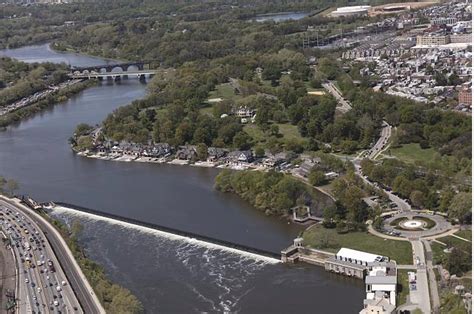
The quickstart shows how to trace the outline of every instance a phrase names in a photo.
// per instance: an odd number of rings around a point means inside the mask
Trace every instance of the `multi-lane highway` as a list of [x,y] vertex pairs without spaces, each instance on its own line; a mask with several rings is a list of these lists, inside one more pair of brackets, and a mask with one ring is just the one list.
[[330,81],[326,82],[321,85],[334,96],[338,102],[339,106],[336,108],[338,109],[343,113],[345,113],[351,110],[352,108],[351,104],[345,99],[339,89]]
[[104,312],[88,283],[72,257],[56,230],[40,216],[15,202],[0,198],[0,212],[2,212],[1,227],[5,234],[9,237],[17,265],[18,277],[18,285],[16,290],[17,298],[17,313],[100,313]]

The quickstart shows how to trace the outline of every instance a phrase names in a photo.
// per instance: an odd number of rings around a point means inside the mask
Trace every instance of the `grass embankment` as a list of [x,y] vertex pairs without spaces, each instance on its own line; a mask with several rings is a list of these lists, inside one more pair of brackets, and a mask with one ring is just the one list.
[[77,235],[82,229],[78,223],[74,223],[70,229],[62,223],[56,220],[52,220],[48,215],[44,216],[54,225],[66,242],[87,279],[92,286],[99,300],[107,313],[130,313],[132,314],[144,312],[142,304],[129,290],[111,282],[107,279],[103,267],[93,261],[88,259],[84,251],[80,246],[77,239]]
[[399,305],[403,304],[407,302],[407,297],[409,294],[408,270],[398,270],[397,275],[397,305]]
[[409,144],[405,144],[398,148],[390,148],[389,150],[392,156],[393,156],[408,163],[416,164],[419,163],[428,163],[434,161],[437,153],[433,148],[422,149],[418,143],[413,143]]
[[344,234],[337,233],[336,229],[326,229],[319,225],[315,225],[304,231],[303,236],[305,244],[315,248],[331,252],[336,252],[342,247],[358,250],[390,257],[391,259],[396,260],[398,264],[412,264],[412,251],[410,243],[406,241],[389,240],[380,238],[366,232],[352,232]]
[[[445,253],[444,250],[448,248],[456,248],[461,250],[472,256],[472,242],[468,242],[457,238],[452,236],[449,236],[437,239],[439,241],[447,245],[445,246],[436,242],[432,242],[433,260],[434,264],[441,264],[446,257],[449,253]],[[461,230],[463,231],[456,232],[455,235],[471,241],[472,237],[471,230]]]

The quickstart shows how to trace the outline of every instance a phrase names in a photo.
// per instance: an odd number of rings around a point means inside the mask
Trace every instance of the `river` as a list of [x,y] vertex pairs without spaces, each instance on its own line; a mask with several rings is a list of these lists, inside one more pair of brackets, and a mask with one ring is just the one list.
[[281,12],[279,13],[273,13],[257,15],[256,17],[251,20],[253,20],[257,22],[263,22],[270,21],[279,22],[291,20],[298,20],[308,16],[312,13],[308,12]]
[[[280,219],[267,217],[233,195],[220,193],[213,188],[213,180],[218,170],[179,166],[105,161],[75,156],[66,143],[77,123],[97,124],[116,108],[146,95],[146,85],[134,79],[117,82],[104,81],[95,86],[87,89],[66,101],[40,113],[0,133],[0,175],[20,181],[21,193],[28,194],[40,201],[63,201],[120,215],[269,250],[278,251],[289,244],[301,229]],[[364,291],[362,283],[326,273],[322,268],[302,265],[290,266],[225,251],[187,241],[176,240],[143,230],[56,211],[55,216],[67,222],[74,218],[80,220],[84,226],[80,241],[91,258],[104,266],[111,279],[131,290],[143,303],[148,313],[165,312],[221,312],[226,311],[287,313],[292,312],[350,313],[358,311],[362,306]],[[53,52],[45,44],[0,52],[27,62],[49,61],[54,62],[65,62],[74,66],[96,65],[106,60],[73,54]]]

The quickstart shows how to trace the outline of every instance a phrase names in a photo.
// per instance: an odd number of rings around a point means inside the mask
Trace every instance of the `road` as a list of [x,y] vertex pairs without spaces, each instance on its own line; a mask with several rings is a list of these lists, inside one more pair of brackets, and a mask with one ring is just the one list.
[[[60,313],[105,313],[93,291],[73,257],[65,242],[59,234],[43,217],[15,201],[0,197],[0,209],[6,212],[9,220],[5,221],[2,227],[7,228],[14,244],[13,248],[16,253],[19,271],[19,291],[18,296],[20,313],[34,312],[39,313],[47,312]],[[54,269],[53,273],[48,265],[50,259]]]
[[330,93],[335,97],[338,102],[339,106],[336,108],[338,109],[343,113],[345,113],[351,110],[352,108],[351,104],[344,98],[340,90],[330,81],[326,82],[321,85]]
[[416,278],[416,290],[410,289],[410,299],[411,303],[417,304],[420,309],[423,313],[427,314],[431,313],[431,309],[429,288],[427,272],[426,265],[426,261],[423,243],[418,239],[411,242],[413,251],[414,258],[414,262],[417,267]]
[[45,235],[38,227],[33,220],[16,210],[16,208],[7,204],[0,204],[0,209],[3,213],[2,228],[10,239],[17,264],[19,277],[19,291],[18,300],[20,313],[32,312],[37,313],[49,312],[56,313],[82,313],[79,303],[71,287],[67,284],[67,280],[61,268],[51,247],[45,239]]
[[381,133],[379,138],[373,147],[369,150],[368,154],[368,158],[371,159],[375,159],[383,150],[387,145],[388,148],[388,141],[391,135],[392,128],[386,121],[382,121],[382,128]]
[[384,191],[391,202],[395,203],[399,209],[403,211],[407,211],[411,210],[411,206],[407,200],[403,199],[396,195],[390,190],[384,188],[375,182],[371,182],[368,177],[363,175],[360,163],[363,158],[368,158],[372,160],[376,158],[379,154],[389,146],[388,141],[391,135],[392,130],[392,126],[385,121],[383,121],[380,136],[374,146],[367,151],[361,154],[352,160],[356,170],[356,174],[367,184],[371,185]]

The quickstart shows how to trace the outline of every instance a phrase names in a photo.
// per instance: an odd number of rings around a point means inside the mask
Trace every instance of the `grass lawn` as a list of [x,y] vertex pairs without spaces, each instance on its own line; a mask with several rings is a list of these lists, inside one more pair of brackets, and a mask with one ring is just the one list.
[[201,114],[210,115],[208,116],[213,116],[213,110],[212,106],[207,106],[209,107],[204,107],[199,109],[199,111]]
[[[403,161],[414,164],[420,163],[421,164],[426,164],[435,161],[436,151],[434,148],[421,149],[420,145],[417,143],[410,144],[405,144],[401,146],[403,147],[397,148],[390,148],[389,150],[391,155],[394,156]],[[387,150],[385,153],[386,154],[390,153]]]
[[229,84],[231,83],[224,83],[216,86],[215,90],[211,91],[209,94],[209,99],[216,98],[221,98],[229,100],[233,99],[234,100],[243,97],[234,93],[234,88]]
[[243,128],[243,129],[249,136],[253,138],[255,142],[265,142],[266,138],[266,136],[265,134],[257,125],[253,124],[246,124]]
[[[303,236],[305,244],[315,248],[317,248],[332,252],[336,252],[342,247],[344,247],[390,257],[390,258],[395,260],[400,264],[413,264],[412,253],[412,249],[410,243],[406,241],[388,240],[377,237],[366,232],[352,232],[345,234],[338,234],[335,229],[326,229],[319,225],[314,225],[314,226],[304,231]],[[328,239],[327,243],[321,244],[321,239]]]
[[465,239],[472,241],[472,230],[462,230],[457,232],[454,234]]
[[297,126],[290,124],[276,124],[279,128],[279,133],[281,133],[282,134],[284,139],[301,141],[304,139],[303,138],[299,132]]
[[[446,236],[437,240],[444,243],[448,246],[444,246],[438,243],[434,242],[433,241],[431,245],[433,253],[433,262],[436,264],[440,264],[447,253],[442,252],[445,248],[455,247],[466,252],[470,255],[472,255],[472,242],[467,242],[451,236]],[[471,239],[471,230],[463,230],[456,233],[459,236],[467,239]]]
[[[300,135],[298,130],[296,126],[289,124],[276,124],[279,128],[279,132],[282,136],[281,139],[291,141],[296,141],[300,142],[305,139]],[[257,142],[265,142],[268,137],[268,135],[260,129],[257,125],[248,123],[244,126],[243,130]]]
[[408,270],[398,270],[397,275],[397,305],[400,305],[406,303],[407,296],[409,295]]
[[431,245],[432,250],[433,254],[433,263],[436,264],[441,264],[442,260],[445,255],[446,254],[442,251],[447,247],[435,242],[432,242]]

